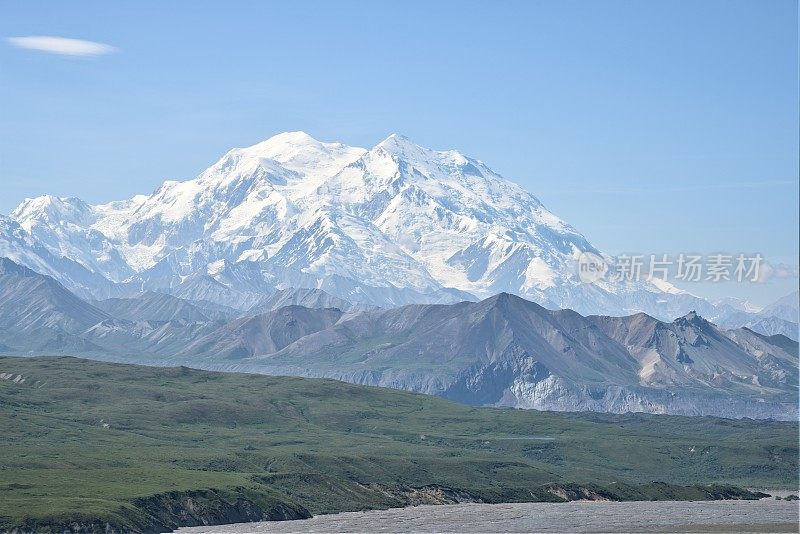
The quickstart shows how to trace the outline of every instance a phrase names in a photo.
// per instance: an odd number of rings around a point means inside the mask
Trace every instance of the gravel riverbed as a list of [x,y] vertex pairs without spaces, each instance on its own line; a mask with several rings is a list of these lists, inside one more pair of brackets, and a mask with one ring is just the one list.
[[692,502],[679,501],[641,502],[576,502],[554,503],[466,504],[413,507],[363,512],[351,512],[317,516],[307,520],[272,522],[245,523],[208,527],[181,528],[180,533],[248,533],[253,532],[276,533],[307,532],[413,532],[418,533],[449,532],[501,532],[505,533],[536,532],[798,532],[798,503],[770,498],[757,501],[714,501]]

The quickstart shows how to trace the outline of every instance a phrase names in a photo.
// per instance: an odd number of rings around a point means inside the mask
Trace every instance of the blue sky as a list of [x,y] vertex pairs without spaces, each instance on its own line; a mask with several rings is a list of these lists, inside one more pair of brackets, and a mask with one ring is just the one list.
[[[612,253],[762,253],[770,262],[798,264],[798,101],[797,2],[788,0],[432,2],[47,2],[6,0],[0,3],[0,38],[45,35],[97,41],[116,48],[112,54],[68,58],[0,43],[0,213],[8,213],[22,198],[48,193],[100,202],[152,191],[165,179],[190,179],[233,146],[247,146],[284,130],[305,130],[317,138],[370,147],[395,131],[433,148],[458,148],[533,191],[550,209],[577,227],[598,247]],[[690,288],[703,295],[742,294],[762,303],[798,287],[796,279],[762,285],[719,285]]]

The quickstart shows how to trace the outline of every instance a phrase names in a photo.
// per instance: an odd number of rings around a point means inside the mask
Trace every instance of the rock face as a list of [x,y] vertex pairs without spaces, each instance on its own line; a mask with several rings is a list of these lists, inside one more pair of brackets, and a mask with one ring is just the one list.
[[208,321],[215,315],[182,299],[161,293],[147,292],[138,297],[130,298],[115,298],[94,302],[95,307],[101,309],[110,315],[119,319],[134,321]]
[[90,341],[80,335],[89,328],[100,322],[110,319],[109,315],[85,302],[67,290],[60,284],[50,277],[41,275],[6,258],[0,258],[0,343],[8,347],[18,347],[20,342],[24,343],[26,348],[45,350],[64,347],[75,350],[96,348]]
[[178,491],[136,499],[119,510],[110,521],[92,519],[91,512],[75,510],[75,519],[54,520],[47,522],[28,521],[10,531],[14,533],[45,532],[79,533],[86,532],[170,532],[181,527],[220,525],[244,522],[307,519],[311,517],[310,511],[288,500],[282,501],[271,496],[260,495],[253,491],[225,492],[209,489],[204,490]]
[[135,297],[143,291],[158,291],[193,301],[208,301],[246,311],[280,288],[318,289],[354,305],[388,307],[414,303],[448,303],[485,298],[503,291],[516,294],[552,308],[572,308],[584,313],[625,314],[640,310],[665,320],[695,309],[707,314],[714,309],[709,303],[662,283],[622,281],[584,284],[578,279],[577,260],[582,252],[600,253],[581,233],[546,209],[535,196],[502,177],[480,161],[452,150],[436,152],[395,134],[369,150],[336,143],[322,143],[301,132],[283,133],[251,147],[231,150],[195,179],[182,182],[166,182],[151,194],[102,205],[90,205],[76,198],[40,197],[23,201],[0,226],[0,254],[58,279],[73,292],[100,300],[112,297]]
[[272,373],[330,377],[357,383],[407,389],[473,404],[549,410],[587,410],[609,412],[641,411],[655,413],[789,419],[797,418],[797,345],[783,336],[767,337],[745,329],[723,330],[693,312],[668,324],[641,313],[626,317],[582,316],[570,310],[551,311],[516,296],[502,294],[480,302],[449,305],[416,305],[343,317],[334,326],[303,337],[277,351],[226,363],[221,368]]
[[591,285],[580,282],[577,262],[585,251],[606,258],[579,231],[546,209],[535,196],[497,174],[482,162],[453,150],[441,151],[420,147],[402,136],[393,135],[369,150],[336,143],[322,143],[301,132],[288,132],[247,148],[233,149],[193,180],[166,182],[151,194],[101,205],[90,205],[79,199],[44,196],[23,201],[8,217],[0,216],[0,255],[56,279],[83,299],[139,298],[143,292],[165,293],[190,301],[246,311],[264,311],[291,304],[347,310],[479,300],[506,291],[551,308],[570,308],[585,314],[626,315],[641,311],[664,321],[694,310],[728,328],[746,326],[761,333],[797,337],[798,307],[796,294],[759,312],[751,304],[727,298],[713,305],[664,282],[601,280]]
[[583,316],[571,310],[551,310],[505,292],[479,302],[409,305],[396,308],[346,312],[337,308],[314,308],[292,305],[265,312],[219,314],[170,295],[148,294],[137,299],[113,299],[98,303],[102,310],[76,297],[53,279],[4,259],[0,261],[0,351],[8,353],[52,352],[140,362],[179,364],[212,369],[333,378],[356,383],[399,388],[440,396],[470,404],[553,410],[634,411],[696,415],[788,419],[797,418],[798,366],[797,343],[782,335],[766,336],[746,328],[725,330],[692,312],[668,323],[642,313],[623,317]]
[[328,328],[335,324],[344,313],[336,308],[312,309],[299,306],[288,306],[262,314],[237,319],[191,343],[182,353],[186,355],[197,355],[207,358],[218,358],[227,359],[247,357],[257,354],[273,353],[308,335]]
[[[395,134],[370,149],[318,141],[301,132],[291,132],[228,153],[193,180],[166,182],[151,194],[94,206],[77,199],[48,196],[24,200],[9,217],[0,216],[0,271],[0,350],[11,353],[50,352],[332,378],[436,394],[474,404],[545,409],[623,411],[789,418],[797,416],[797,355],[783,334],[796,335],[797,294],[758,312],[732,299],[718,307],[662,282],[602,280],[590,285],[580,281],[576,262],[584,251],[604,257],[578,230],[548,211],[537,198],[477,160],[455,151],[431,151]],[[701,319],[708,316],[729,331]]]

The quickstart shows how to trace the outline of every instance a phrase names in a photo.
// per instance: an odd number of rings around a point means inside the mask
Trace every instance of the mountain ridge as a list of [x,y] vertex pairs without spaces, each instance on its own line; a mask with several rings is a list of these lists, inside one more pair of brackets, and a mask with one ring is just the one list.
[[[21,202],[10,217],[36,246],[53,256],[65,255],[82,268],[108,280],[102,291],[80,280],[61,279],[73,292],[88,292],[96,299],[131,296],[144,289],[189,296],[178,289],[188,276],[208,274],[210,265],[223,261],[229,270],[248,264],[258,293],[270,293],[287,287],[320,289],[352,303],[384,307],[420,302],[455,302],[466,294],[481,298],[508,291],[552,308],[570,307],[585,313],[619,314],[642,310],[664,319],[697,308],[710,315],[714,307],[697,297],[645,281],[581,283],[577,275],[576,259],[582,252],[600,253],[581,233],[546,209],[536,196],[491,170],[482,162],[453,150],[431,150],[395,134],[370,149],[320,142],[302,132],[287,132],[248,147],[233,149],[192,180],[165,182],[151,194],[94,206],[73,198],[41,197]],[[209,299],[195,293],[190,297],[229,306],[258,299],[249,295],[254,284],[237,280],[224,283],[232,291],[226,295],[209,288]]]
[[321,292],[300,291],[276,293],[275,308],[239,311],[190,302],[167,294],[151,293],[139,298],[102,301],[93,306],[75,296],[55,280],[4,259],[0,261],[0,352],[11,354],[54,353],[158,365],[181,365],[217,370],[332,378],[354,383],[404,389],[478,405],[570,411],[639,412],[789,419],[797,416],[798,344],[782,335],[768,336],[745,329],[724,330],[693,312],[667,323],[642,313],[623,317],[584,316],[573,310],[551,310],[512,294],[502,293],[477,302],[463,301],[453,304],[413,304],[391,308],[310,308],[292,303],[310,296],[309,304],[326,305],[336,301]]

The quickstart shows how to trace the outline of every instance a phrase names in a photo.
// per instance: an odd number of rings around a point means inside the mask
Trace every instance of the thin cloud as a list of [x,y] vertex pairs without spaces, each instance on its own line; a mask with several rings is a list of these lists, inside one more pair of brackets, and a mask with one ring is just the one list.
[[104,55],[116,52],[117,48],[107,44],[84,40],[75,39],[51,36],[26,36],[22,37],[10,37],[5,40],[11,45],[20,48],[35,50],[43,52],[67,56],[80,57],[88,57]]

